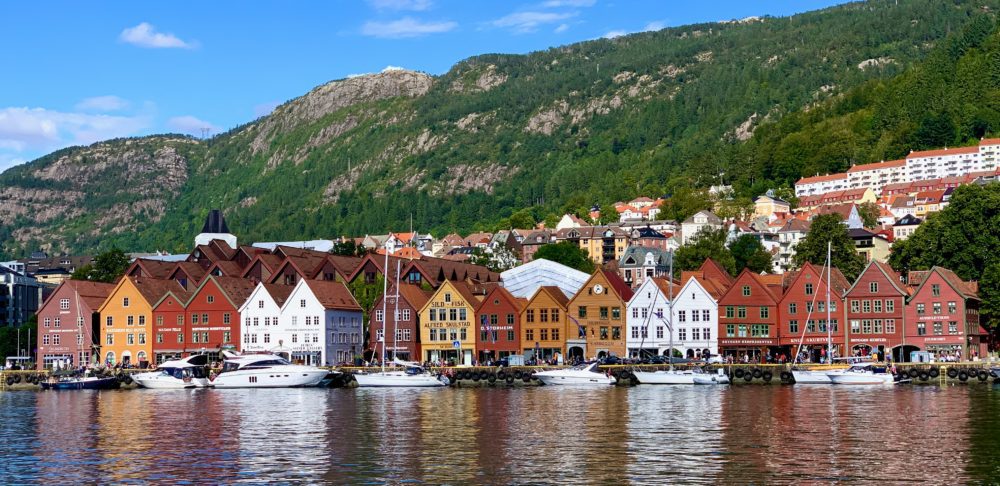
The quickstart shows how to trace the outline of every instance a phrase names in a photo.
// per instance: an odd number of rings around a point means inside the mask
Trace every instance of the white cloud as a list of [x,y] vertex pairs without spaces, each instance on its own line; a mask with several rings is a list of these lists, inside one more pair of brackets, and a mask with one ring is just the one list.
[[377,10],[399,10],[422,11],[429,9],[433,4],[432,0],[368,0],[368,3]]
[[209,135],[214,135],[222,131],[219,127],[209,122],[202,120],[190,115],[171,117],[167,122],[167,126],[172,130],[182,133],[198,136],[202,136],[202,129],[209,129]]
[[607,39],[611,39],[623,36],[627,34],[627,32],[623,30],[612,30],[603,35],[602,38]]
[[557,27],[554,30],[555,33],[561,33],[566,31],[569,29],[569,25],[565,23],[561,24]]
[[664,29],[666,25],[665,21],[660,20],[656,20],[648,23],[643,29],[643,31],[656,31]]
[[564,13],[546,12],[526,11],[524,12],[516,12],[492,21],[491,24],[495,27],[512,29],[515,33],[523,33],[534,32],[540,25],[555,23],[576,16],[575,12]]
[[86,98],[75,105],[75,109],[83,111],[101,111],[106,112],[122,110],[129,107],[130,103],[126,100],[117,96],[111,95],[101,96]]
[[124,29],[119,37],[121,41],[141,47],[152,48],[182,48],[189,49],[195,47],[195,43],[184,41],[172,34],[157,32],[154,26],[146,22],[142,22],[136,26]]
[[255,118],[270,114],[274,109],[278,107],[281,103],[277,101],[272,101],[258,104],[253,107],[253,114]]
[[385,22],[373,21],[366,22],[362,27],[361,32],[363,35],[380,38],[389,38],[393,39],[418,37],[430,34],[442,33],[450,31],[456,28],[458,24],[452,21],[439,21],[425,22],[409,17],[404,17],[397,20]]
[[592,7],[596,2],[596,0],[548,0],[542,3],[542,7],[547,8],[572,7],[578,8],[585,7]]
[[11,165],[42,154],[72,145],[84,145],[113,138],[136,135],[150,126],[151,119],[146,115],[122,116],[55,111],[43,108],[8,107],[0,109],[0,149],[5,150],[0,155],[0,163]]
[[404,71],[407,69],[406,68],[398,66],[391,65],[387,65],[381,72],[384,73],[394,71]]

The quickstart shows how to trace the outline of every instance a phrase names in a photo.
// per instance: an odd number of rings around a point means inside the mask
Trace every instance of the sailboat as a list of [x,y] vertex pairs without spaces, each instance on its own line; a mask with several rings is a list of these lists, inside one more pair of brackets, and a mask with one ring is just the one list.
[[[703,373],[700,369],[686,370],[675,370],[673,364],[673,306],[674,302],[673,293],[673,258],[671,258],[669,271],[668,286],[668,303],[669,323],[663,320],[662,314],[658,317],[665,326],[669,334],[669,344],[668,355],[669,369],[649,372],[637,371],[633,373],[640,384],[692,385],[697,384],[728,384],[728,378],[724,375],[719,376]],[[652,310],[656,301],[655,296],[650,306],[649,316],[652,317]],[[648,333],[649,320],[647,320],[644,336]],[[640,343],[640,351],[642,346]]]
[[[448,378],[434,375],[417,363],[400,360],[395,355],[394,349],[393,363],[398,366],[403,367],[403,370],[386,370],[386,342],[387,300],[389,299],[387,283],[389,278],[385,277],[383,284],[383,304],[381,366],[381,370],[377,372],[355,374],[354,377],[360,387],[443,387],[449,384]],[[394,323],[394,343],[396,334],[395,327],[398,316],[398,308],[400,269],[401,262],[397,261]],[[388,272],[389,252],[387,246],[385,259],[384,272]]]
[[[826,274],[826,303],[825,305],[827,313],[826,325],[828,334],[827,347],[827,352],[828,362],[832,363],[833,350],[832,341],[832,334],[830,300],[831,276],[832,271],[831,256],[831,242],[828,242],[828,251],[827,260],[823,270]],[[828,374],[829,369],[798,369],[794,366],[791,372],[796,384],[832,384],[831,380]],[[795,360],[797,363],[804,341],[807,327],[803,325],[802,334],[795,355]],[[812,313],[812,309],[815,308],[816,295],[814,295],[813,304],[810,309],[805,322],[809,322]],[[822,273],[820,277],[822,280]]]

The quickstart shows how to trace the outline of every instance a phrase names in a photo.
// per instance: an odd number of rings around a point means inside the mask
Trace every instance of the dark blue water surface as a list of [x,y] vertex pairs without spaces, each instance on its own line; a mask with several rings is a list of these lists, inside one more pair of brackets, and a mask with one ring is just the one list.
[[874,388],[785,386],[582,388],[457,389],[143,390],[50,392],[0,392],[0,481],[4,483],[185,482],[198,483],[271,482],[508,484],[512,483],[611,484],[827,482],[845,480],[885,483],[916,481],[937,484],[1000,481],[1000,387],[980,386]]

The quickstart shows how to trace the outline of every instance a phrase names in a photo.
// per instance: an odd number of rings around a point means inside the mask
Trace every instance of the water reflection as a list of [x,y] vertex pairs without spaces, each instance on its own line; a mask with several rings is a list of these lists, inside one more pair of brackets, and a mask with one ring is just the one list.
[[1000,474],[1000,390],[979,386],[879,388],[778,386],[736,386],[732,387],[539,388],[521,389],[223,390],[0,393],[0,472],[5,483],[39,482],[72,483],[157,481],[226,483],[288,481],[354,483],[504,484],[509,483],[719,483],[824,482],[842,480],[930,483],[992,481]]

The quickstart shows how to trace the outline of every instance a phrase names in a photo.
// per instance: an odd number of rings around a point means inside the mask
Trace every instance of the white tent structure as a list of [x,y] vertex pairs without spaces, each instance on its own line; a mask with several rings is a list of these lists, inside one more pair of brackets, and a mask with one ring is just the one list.
[[537,259],[526,264],[501,273],[501,280],[503,287],[516,297],[530,299],[540,286],[557,286],[569,297],[574,296],[590,277],[590,275],[558,263],[543,259]]

